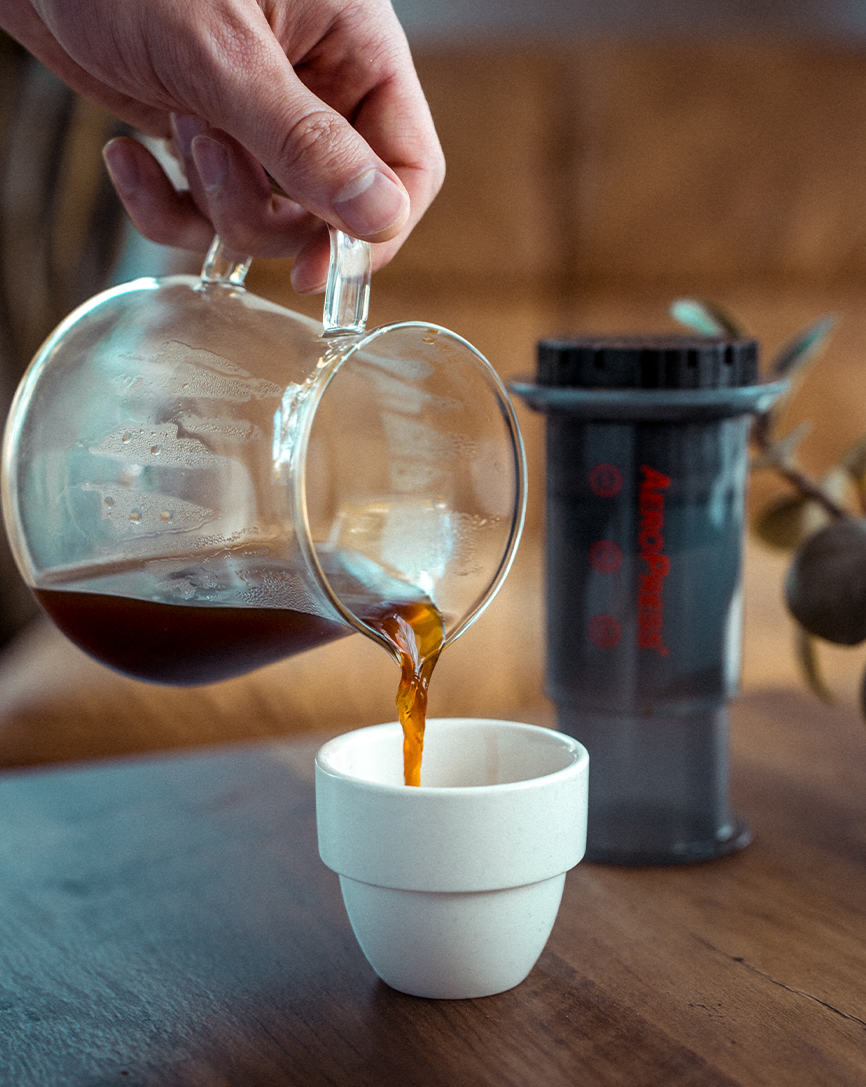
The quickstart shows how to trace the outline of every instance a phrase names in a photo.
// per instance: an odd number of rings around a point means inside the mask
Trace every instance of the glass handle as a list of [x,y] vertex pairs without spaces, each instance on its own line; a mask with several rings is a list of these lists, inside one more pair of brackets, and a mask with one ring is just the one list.
[[201,273],[202,282],[209,284],[220,284],[237,287],[243,287],[245,277],[251,264],[252,258],[245,255],[239,255],[230,250],[224,245],[219,237],[215,235],[205,259]]
[[329,225],[331,249],[329,272],[324,303],[323,330],[326,335],[364,332],[369,308],[370,281],[372,266],[372,249],[369,243],[357,240]]
[[[370,244],[353,238],[329,225],[331,248],[329,271],[324,303],[323,330],[325,335],[356,334],[364,331],[369,309],[370,282],[372,265],[372,250]],[[201,273],[202,282],[206,284],[220,284],[241,288],[251,263],[252,257],[237,254],[226,247],[219,237],[215,236],[205,259]]]

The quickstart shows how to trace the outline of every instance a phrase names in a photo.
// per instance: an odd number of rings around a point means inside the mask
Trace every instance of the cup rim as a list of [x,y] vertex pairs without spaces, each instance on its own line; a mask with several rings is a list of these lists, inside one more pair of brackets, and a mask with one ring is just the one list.
[[393,721],[355,729],[326,741],[315,754],[315,766],[317,771],[345,782],[360,790],[383,795],[405,797],[410,804],[415,798],[452,797],[492,796],[498,793],[523,791],[552,783],[583,772],[590,758],[586,749],[576,738],[548,727],[505,719],[464,717],[428,718],[427,725],[447,724],[486,725],[507,726],[512,731],[544,735],[545,739],[560,741],[560,746],[571,752],[573,757],[567,765],[550,773],[507,782],[484,785],[456,786],[440,786],[420,785],[409,788],[405,785],[372,781],[349,773],[333,765],[332,756],[354,738],[362,734],[392,732],[396,741],[402,741],[402,729],[399,722]]
[[399,772],[402,732],[396,721],[344,734],[351,742],[360,733],[379,733],[373,741],[379,748],[392,742],[399,745],[396,752],[388,751],[390,783],[365,780],[330,764],[329,756],[343,739],[337,736],[330,751],[320,751],[315,764],[317,831],[322,862],[344,877],[377,886],[409,891],[442,892],[488,891],[531,884],[565,872],[579,862],[585,850],[589,756],[580,741],[554,730],[518,722],[478,718],[438,718],[431,722],[453,723],[450,733],[451,743],[461,728],[487,722],[506,732],[529,734],[528,750],[546,740],[568,756],[567,766],[539,776],[487,785],[405,786]]

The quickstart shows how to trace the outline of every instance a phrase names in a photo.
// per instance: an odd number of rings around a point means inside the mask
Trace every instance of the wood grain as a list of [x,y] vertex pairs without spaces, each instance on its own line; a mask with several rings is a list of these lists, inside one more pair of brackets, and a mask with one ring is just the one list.
[[862,798],[866,793],[866,733],[853,713],[820,709],[792,692],[751,696],[735,708],[733,775],[735,798],[756,832],[755,843],[739,855],[692,868],[632,870],[580,865],[569,877],[561,912],[547,949],[527,982],[508,993],[476,1001],[438,1002],[405,997],[377,981],[357,948],[340,901],[337,881],[316,856],[310,739],[42,771],[0,774],[0,1083],[5,1087],[296,1085],[491,1085],[563,1087],[860,1087],[866,1078],[866,846]]

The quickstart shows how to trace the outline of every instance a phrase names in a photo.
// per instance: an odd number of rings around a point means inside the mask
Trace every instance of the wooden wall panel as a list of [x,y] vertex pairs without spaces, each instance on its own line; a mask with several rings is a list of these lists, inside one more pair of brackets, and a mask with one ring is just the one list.
[[866,170],[866,51],[782,41],[672,40],[655,42],[640,41],[577,47],[571,68],[578,146],[570,205],[580,281],[652,284],[686,276],[700,284],[753,280],[827,282],[866,277],[866,213],[861,182]]

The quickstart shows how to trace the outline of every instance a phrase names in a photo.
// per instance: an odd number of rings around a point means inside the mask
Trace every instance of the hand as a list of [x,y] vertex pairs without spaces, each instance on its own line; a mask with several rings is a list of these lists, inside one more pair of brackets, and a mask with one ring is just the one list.
[[[116,188],[136,228],[156,242],[205,251],[214,233],[239,254],[293,257],[292,283],[301,293],[324,289],[329,247],[324,221],[374,244],[374,269],[390,260],[435,196],[444,177],[444,160],[401,28],[387,0],[0,0],[0,24],[74,89],[147,135],[171,139],[186,172],[190,192],[177,192],[152,154],[138,141],[123,137],[107,144],[104,157]],[[275,195],[268,173],[285,195]]]

